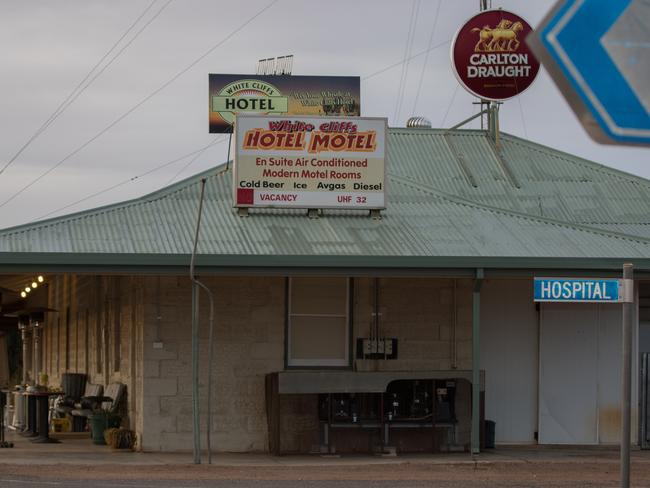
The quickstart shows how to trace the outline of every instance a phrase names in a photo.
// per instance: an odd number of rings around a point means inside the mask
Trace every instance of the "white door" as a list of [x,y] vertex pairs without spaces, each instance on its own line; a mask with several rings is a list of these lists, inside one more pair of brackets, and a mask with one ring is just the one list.
[[620,403],[622,387],[621,383],[622,347],[622,306],[615,304],[600,304],[599,309],[598,373],[598,435],[599,443],[606,444],[620,443],[621,415]]
[[533,288],[530,280],[503,280],[489,279],[484,282],[481,292],[481,369],[485,370],[486,393],[485,398],[485,418],[496,422],[496,443],[534,443],[537,426],[538,336],[537,314],[533,300]]
[[598,392],[597,386],[598,304],[589,304],[543,303],[541,309],[540,342],[539,407],[539,443],[544,444],[594,444],[598,442],[597,426],[598,422],[597,414]]

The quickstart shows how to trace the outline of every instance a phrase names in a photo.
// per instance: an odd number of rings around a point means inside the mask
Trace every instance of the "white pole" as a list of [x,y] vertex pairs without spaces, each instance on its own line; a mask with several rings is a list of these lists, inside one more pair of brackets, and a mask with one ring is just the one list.
[[629,488],[630,484],[630,446],[631,424],[630,420],[631,412],[631,367],[632,345],[633,315],[633,300],[630,300],[630,296],[633,296],[632,291],[626,288],[633,286],[633,265],[629,263],[625,263],[623,267],[623,274],[624,284],[623,291],[625,295],[622,318],[623,323],[622,338],[622,372],[621,429],[620,462],[621,488]]

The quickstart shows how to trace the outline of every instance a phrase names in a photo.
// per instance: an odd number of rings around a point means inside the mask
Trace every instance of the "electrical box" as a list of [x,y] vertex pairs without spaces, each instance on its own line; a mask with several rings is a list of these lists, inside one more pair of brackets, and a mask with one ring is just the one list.
[[393,338],[375,339],[359,338],[357,341],[357,359],[397,359],[397,339]]

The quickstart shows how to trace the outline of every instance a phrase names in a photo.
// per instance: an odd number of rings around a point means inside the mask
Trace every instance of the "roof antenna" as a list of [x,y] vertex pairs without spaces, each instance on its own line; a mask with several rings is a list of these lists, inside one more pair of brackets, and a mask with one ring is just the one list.
[[265,58],[258,61],[256,72],[257,75],[292,75],[293,59],[293,55],[286,55],[272,58]]

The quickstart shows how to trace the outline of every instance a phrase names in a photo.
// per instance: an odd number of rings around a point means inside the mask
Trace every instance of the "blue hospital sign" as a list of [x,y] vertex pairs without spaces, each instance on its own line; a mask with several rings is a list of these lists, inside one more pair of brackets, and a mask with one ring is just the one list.
[[617,279],[563,278],[534,278],[534,301],[539,302],[622,302],[624,297],[622,280]]

